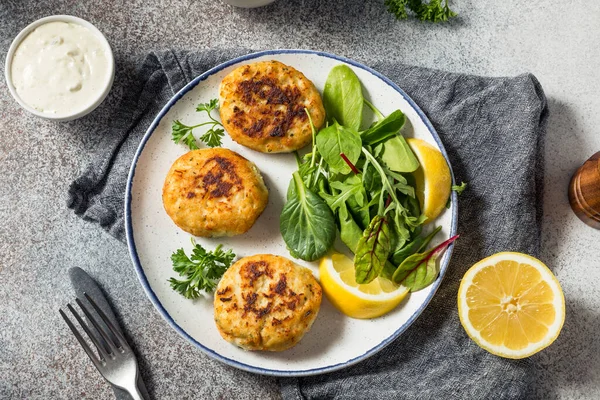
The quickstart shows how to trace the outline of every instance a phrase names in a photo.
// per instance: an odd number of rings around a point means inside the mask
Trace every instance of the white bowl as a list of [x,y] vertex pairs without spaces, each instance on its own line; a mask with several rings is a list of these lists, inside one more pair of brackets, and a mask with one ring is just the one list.
[[[77,17],[66,15],[55,15],[42,18],[32,23],[23,29],[15,38],[10,46],[6,57],[5,68],[5,77],[9,91],[22,108],[39,117],[55,121],[66,121],[76,119],[88,114],[100,105],[109,92],[113,84],[115,71],[113,54],[109,43],[102,33],[93,25],[87,21]],[[71,114],[54,115],[42,112],[33,108],[22,100],[16,90],[12,81],[11,70],[12,63],[15,51],[26,36],[39,26],[51,22],[64,22],[77,24],[90,30],[100,41],[105,49],[108,61],[109,72],[105,81],[103,89],[89,106],[82,110],[77,111]]]

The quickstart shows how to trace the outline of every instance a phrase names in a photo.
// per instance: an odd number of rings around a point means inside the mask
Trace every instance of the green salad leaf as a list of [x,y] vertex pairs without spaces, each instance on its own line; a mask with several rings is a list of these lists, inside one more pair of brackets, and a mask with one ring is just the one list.
[[364,232],[357,245],[354,259],[356,283],[365,284],[370,282],[374,279],[379,276],[383,269],[391,249],[391,241],[389,225],[385,217],[378,215],[372,219],[370,224]]
[[462,194],[462,193],[467,187],[467,183],[463,182],[459,185],[453,185],[451,186],[451,190],[457,192],[458,195]]
[[401,135],[396,135],[384,143],[383,144],[383,152],[381,159],[390,170],[401,173],[407,173],[416,171],[419,168],[420,164],[407,142],[405,138]]
[[348,174],[353,171],[340,155],[343,153],[352,164],[356,164],[361,153],[361,148],[362,144],[360,136],[357,131],[343,126],[335,121],[333,124],[321,130],[316,137],[316,144],[319,152],[327,163],[331,171],[335,173]]
[[426,252],[416,253],[406,258],[398,267],[392,278],[395,283],[403,285],[411,290],[411,292],[420,290],[428,286],[436,279],[439,274],[439,266],[437,260],[443,254],[450,244],[460,236],[456,235],[442,243],[433,249]]
[[358,78],[351,68],[346,65],[338,65],[331,70],[326,81],[323,93],[323,101],[330,123],[336,121],[345,127],[358,132],[361,126],[363,109],[363,97],[361,84]]
[[436,234],[443,228],[439,226],[426,237],[420,236],[416,237],[415,239],[403,246],[392,254],[391,259],[394,265],[398,266],[407,258],[413,254],[424,250]]
[[364,144],[375,145],[395,136],[396,136],[405,123],[406,117],[400,110],[396,110],[383,119],[379,121],[372,127],[361,133],[361,138]]
[[280,232],[292,256],[308,261],[313,261],[323,256],[332,247],[336,234],[336,227],[333,213],[323,199],[306,187],[304,182],[298,171],[293,173],[294,190],[288,191],[289,198],[284,206],[280,216]]
[[340,232],[340,238],[345,245],[354,253],[356,253],[359,242],[363,235],[363,229],[359,227],[358,223],[354,219],[352,215],[349,211],[347,206],[344,202],[339,208],[338,211],[339,226]]

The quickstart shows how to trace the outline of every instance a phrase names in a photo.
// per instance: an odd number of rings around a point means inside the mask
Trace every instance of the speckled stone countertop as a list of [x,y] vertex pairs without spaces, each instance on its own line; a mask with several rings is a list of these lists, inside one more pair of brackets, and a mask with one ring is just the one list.
[[[3,64],[10,42],[25,25],[46,15],[69,14],[87,19],[103,31],[113,48],[117,64],[117,78],[133,65],[131,60],[148,50],[171,47],[190,49],[244,47],[259,50],[273,48],[302,48],[328,51],[364,62],[389,58],[411,64],[460,72],[496,76],[533,72],[542,83],[550,104],[546,151],[542,260],[557,274],[567,298],[567,319],[561,335],[552,346],[535,356],[538,363],[538,398],[600,398],[600,233],[580,222],[570,210],[566,190],[572,172],[600,147],[600,101],[599,2],[569,2],[549,0],[543,2],[454,0],[452,6],[461,16],[452,23],[437,26],[412,20],[397,22],[386,12],[382,1],[277,0],[272,6],[253,10],[235,9],[216,0],[100,1],[95,2],[6,0],[0,2],[0,54]],[[49,399],[112,398],[112,394],[58,317],[57,309],[73,297],[66,271],[75,265],[87,269],[113,296],[113,301],[137,348],[147,361],[141,368],[149,389],[156,399],[214,398],[267,399],[280,397],[275,379],[242,372],[212,360],[176,334],[157,313],[139,285],[126,248],[101,229],[77,218],[64,204],[68,185],[90,158],[99,140],[92,127],[105,122],[96,112],[75,123],[53,123],[30,116],[11,98],[3,78],[0,82],[0,276],[0,399]],[[101,107],[114,107],[122,94],[118,83]]]

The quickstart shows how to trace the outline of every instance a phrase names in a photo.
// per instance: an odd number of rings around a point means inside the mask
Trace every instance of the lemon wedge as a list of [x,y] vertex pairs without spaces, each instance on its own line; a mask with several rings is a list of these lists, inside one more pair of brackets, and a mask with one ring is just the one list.
[[452,182],[450,171],[446,160],[440,151],[430,144],[420,139],[412,138],[408,138],[407,142],[419,161],[420,167],[413,173],[416,181],[416,194],[421,204],[422,212],[427,218],[426,223],[433,221],[444,209],[447,203],[450,194]]
[[321,259],[319,268],[321,285],[325,294],[331,303],[343,313],[353,318],[364,319],[375,318],[387,313],[395,308],[408,294],[409,290],[402,286],[398,286],[387,279],[379,277],[367,284],[358,284],[355,280],[355,268],[352,260],[343,254],[334,253]]
[[559,282],[549,269],[539,260],[523,253],[501,252],[484,259],[472,266],[463,277],[458,293],[458,308],[460,320],[467,333],[479,346],[493,354],[503,357],[518,359],[528,357],[548,346],[557,338],[563,325],[565,316],[565,305],[564,296]]

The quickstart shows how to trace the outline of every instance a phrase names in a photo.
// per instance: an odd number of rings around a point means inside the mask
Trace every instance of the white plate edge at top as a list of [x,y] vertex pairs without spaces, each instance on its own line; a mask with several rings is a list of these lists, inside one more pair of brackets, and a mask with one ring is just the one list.
[[[161,315],[174,330],[201,350],[210,357],[233,367],[250,372],[271,376],[294,377],[315,375],[331,372],[351,366],[377,353],[401,335],[420,315],[427,306],[437,291],[447,270],[455,244],[450,245],[441,263],[439,278],[432,284],[433,289],[417,311],[407,320],[390,336],[361,355],[342,363],[311,369],[291,371],[286,371],[262,368],[247,364],[228,358],[201,344],[177,324],[162,304],[152,289],[143,270],[137,251],[133,233],[131,213],[132,189],[137,163],[147,142],[167,112],[186,94],[200,83],[212,75],[232,65],[265,56],[284,54],[311,54],[336,60],[367,71],[381,80],[401,95],[414,110],[428,130],[445,158],[450,169],[453,184],[455,184],[454,174],[445,149],[439,136],[429,120],[420,108],[404,91],[388,78],[375,70],[356,61],[343,57],[320,51],[297,49],[281,49],[256,52],[231,59],[210,69],[192,80],[174,95],[160,111],[150,125],[143,137],[134,156],[127,180],[125,196],[125,229],[128,248],[138,278],[146,294]],[[457,229],[458,206],[456,192],[451,191],[452,211],[450,229],[450,236],[455,236]]]

